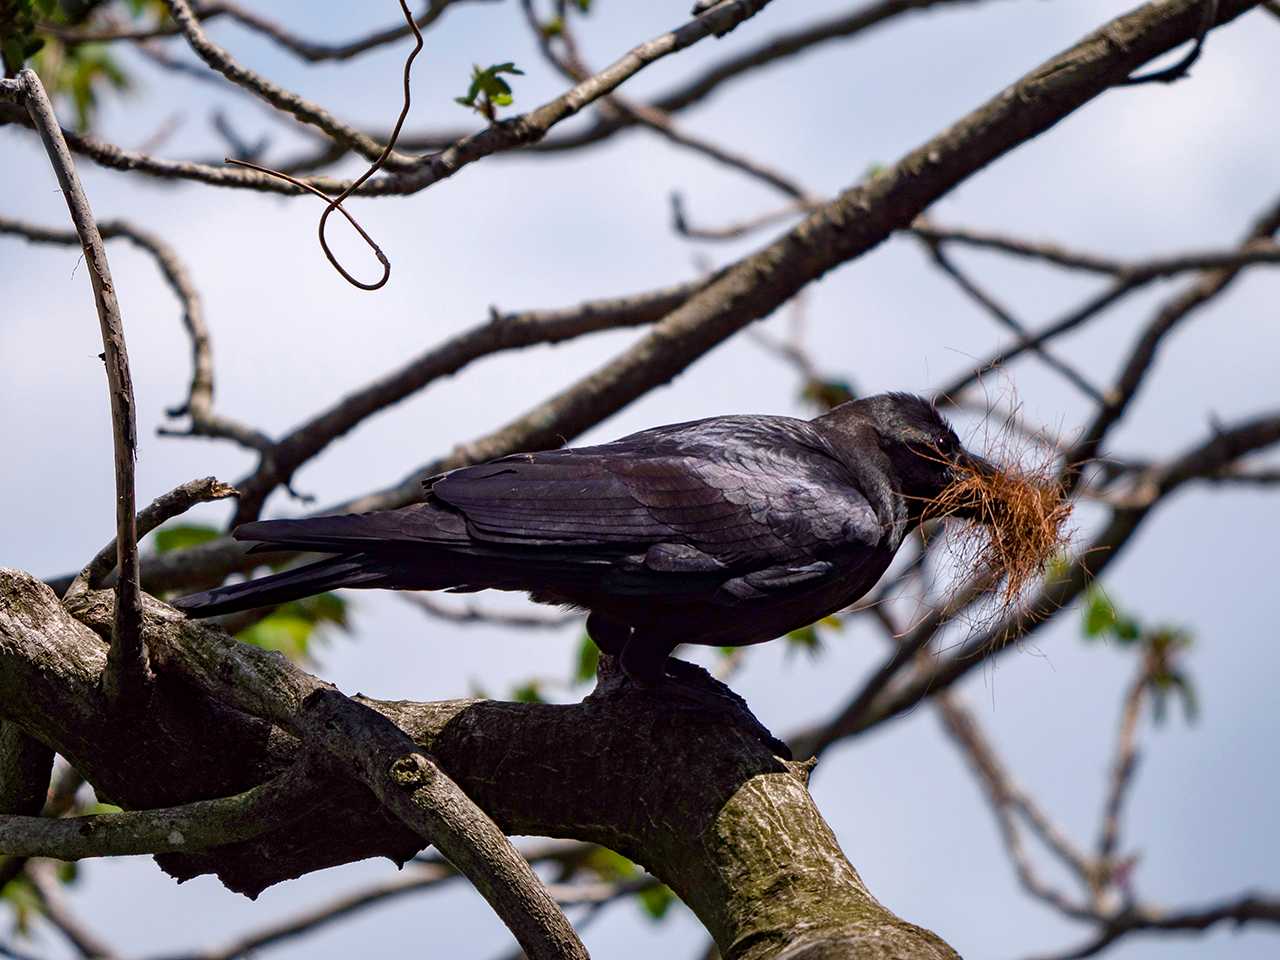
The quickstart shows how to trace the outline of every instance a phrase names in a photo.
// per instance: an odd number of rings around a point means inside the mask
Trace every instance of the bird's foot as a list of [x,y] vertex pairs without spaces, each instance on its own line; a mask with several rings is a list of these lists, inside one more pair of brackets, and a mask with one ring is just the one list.
[[768,728],[754,715],[744,698],[700,665],[668,656],[664,664],[664,672],[657,689],[665,696],[677,696],[690,708],[705,713],[718,721],[728,719],[731,723],[744,727],[776,756],[789,760],[794,759],[787,744],[774,736]]

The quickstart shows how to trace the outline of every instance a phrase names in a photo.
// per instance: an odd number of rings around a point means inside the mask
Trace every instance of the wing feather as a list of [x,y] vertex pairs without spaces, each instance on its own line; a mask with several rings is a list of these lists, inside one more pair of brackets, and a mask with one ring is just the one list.
[[814,564],[816,555],[855,544],[874,547],[881,538],[879,519],[845,467],[808,422],[779,417],[724,417],[657,428],[599,446],[520,455],[452,472],[434,480],[431,495],[460,511],[475,539],[543,545],[607,546],[624,544],[641,548],[646,567],[657,572],[708,572],[724,569],[770,571],[743,584],[743,590],[781,588],[820,576],[828,567]]

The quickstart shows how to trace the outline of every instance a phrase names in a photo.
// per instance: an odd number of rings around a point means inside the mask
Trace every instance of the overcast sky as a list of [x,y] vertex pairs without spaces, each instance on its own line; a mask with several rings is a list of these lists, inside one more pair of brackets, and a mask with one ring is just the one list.
[[[768,190],[640,131],[558,159],[492,158],[415,197],[354,205],[396,266],[390,286],[372,295],[351,289],[328,267],[313,241],[318,202],[147,181],[83,164],[80,171],[98,217],[125,217],[164,235],[187,262],[203,296],[214,340],[218,408],[274,434],[498,307],[552,307],[682,280],[765,241],[697,249],[671,235],[666,197],[679,188],[698,222],[718,224],[775,207]],[[1280,496],[1197,486],[1161,507],[1105,578],[1111,596],[1146,619],[1183,624],[1198,637],[1189,661],[1203,707],[1199,723],[1142,724],[1146,747],[1126,831],[1142,896],[1176,907],[1280,885],[1275,685],[1280,665],[1271,590]],[[962,185],[932,211],[938,221],[1012,231],[1125,257],[1231,245],[1280,188],[1279,22],[1260,11],[1212,35],[1190,81],[1112,91]],[[831,44],[729,86],[680,119],[692,129],[787,171],[820,194],[853,184],[872,164],[890,162],[1128,5],[1107,0],[994,0],[900,19],[853,42]],[[812,785],[819,805],[875,896],[902,916],[935,930],[968,958],[1015,958],[1084,940],[1087,934],[1021,894],[975,784],[926,706],[826,755]],[[0,238],[0,449],[5,450],[0,562],[49,576],[77,568],[112,532],[110,427],[91,298],[79,253]],[[1025,649],[968,678],[962,689],[1020,779],[1082,844],[1092,843],[1120,697],[1135,664],[1125,651],[1080,641],[1079,613],[1068,610]],[[999,330],[926,263],[917,244],[898,238],[816,284],[806,298],[810,343],[823,368],[867,391],[935,388],[1004,341]],[[495,426],[614,355],[637,335],[624,332],[488,359],[370,421],[299,472],[295,483],[325,504],[378,487]],[[1113,448],[1133,456],[1164,456],[1205,437],[1211,425],[1275,408],[1280,347],[1280,274],[1258,267],[1172,337]],[[578,630],[527,634],[437,624],[391,595],[355,596],[356,633],[323,649],[317,671],[351,693],[429,700],[569,673]],[[127,958],[218,944],[253,926],[394,872],[387,862],[357,863],[272,889],[252,904],[205,878],[177,887],[146,858],[87,865],[74,904]],[[140,414],[139,499],[143,502],[193,476],[241,477],[252,461],[223,443],[156,437],[164,408],[181,400],[190,376],[176,302],[145,255],[117,243],[108,249],[125,319]],[[415,74],[413,128],[469,123],[451,98],[465,91],[470,64],[514,60],[528,71],[515,80],[517,108],[531,107],[561,90],[533,49],[514,4],[461,4],[430,32]],[[475,893],[461,886],[378,909],[272,953],[282,958],[384,955],[413,941],[427,956],[495,958],[510,945],[506,932]],[[741,336],[588,434],[597,441],[653,424],[729,412],[801,413],[792,374]],[[735,685],[774,731],[785,733],[837,710],[883,651],[879,636],[855,624],[812,663],[773,644],[753,650]],[[132,147],[176,119],[165,156],[220,156],[208,117],[220,103],[247,139],[269,131],[282,151],[301,141],[246,98],[139,66],[134,96],[108,99],[101,132]],[[397,108],[402,44],[339,66],[303,66],[246,31],[219,21],[209,31],[246,63],[362,125],[386,126]],[[1097,281],[971,251],[956,255],[1031,326],[1052,320],[1099,286]],[[686,910],[655,926],[630,902],[607,910],[585,934],[599,958],[695,957],[706,937]],[[780,0],[728,37],[658,63],[627,87],[633,95],[664,90],[707,63],[808,18],[853,8],[835,0]],[[67,214],[46,161],[27,135],[0,129],[0,213],[62,226]],[[600,66],[639,41],[683,21],[689,0],[600,1],[580,31],[589,59]],[[1155,305],[1177,287],[1165,282],[1061,344],[1061,351],[1105,382]],[[1066,384],[1027,361],[993,378],[993,394],[1015,392],[1029,416],[1071,435],[1088,413]],[[1276,956],[1277,937],[1254,928],[1187,939],[1130,938],[1109,953],[1115,959]],[[396,3],[324,6],[294,0],[259,6],[317,40],[348,38],[396,17]],[[68,955],[54,934],[42,930],[33,948],[50,959]],[[340,244],[357,275],[375,274],[357,245]],[[278,496],[271,513],[300,509]]]

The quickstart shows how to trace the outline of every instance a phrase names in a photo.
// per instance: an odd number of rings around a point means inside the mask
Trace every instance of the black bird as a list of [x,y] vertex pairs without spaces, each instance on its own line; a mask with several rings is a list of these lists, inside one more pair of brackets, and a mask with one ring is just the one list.
[[890,393],[847,402],[810,421],[780,416],[726,416],[657,427],[602,445],[514,455],[428,478],[426,501],[386,512],[246,523],[233,532],[237,539],[259,543],[252,549],[324,552],[332,556],[291,570],[181,598],[174,604],[197,618],[274,604],[342,587],[469,592],[488,588],[528,592],[533,600],[588,610],[587,631],[603,652],[619,656],[628,675],[652,683],[663,677],[671,651],[680,643],[736,647],[766,641],[816,621],[858,600],[878,581],[927,503],[953,479],[953,468],[994,469],[969,453],[931,403],[911,394]]

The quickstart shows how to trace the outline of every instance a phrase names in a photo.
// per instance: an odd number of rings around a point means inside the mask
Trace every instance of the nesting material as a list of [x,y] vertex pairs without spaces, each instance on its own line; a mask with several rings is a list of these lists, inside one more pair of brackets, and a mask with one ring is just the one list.
[[958,551],[966,561],[1001,578],[999,601],[1005,609],[1015,604],[1026,588],[1040,577],[1048,563],[1069,540],[1065,524],[1073,509],[1052,471],[1052,463],[1040,469],[1002,468],[987,470],[966,466],[952,468],[955,479],[926,507],[925,518],[960,517],[970,522],[953,534]]

